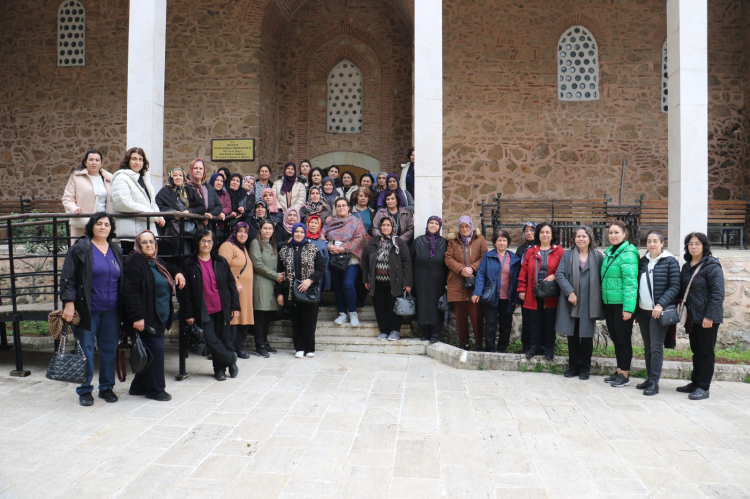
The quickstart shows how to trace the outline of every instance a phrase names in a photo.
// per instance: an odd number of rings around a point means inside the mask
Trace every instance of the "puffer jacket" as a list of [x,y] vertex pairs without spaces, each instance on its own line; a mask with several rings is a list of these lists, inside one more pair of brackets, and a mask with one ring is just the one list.
[[[112,176],[111,188],[108,199],[112,214],[129,213],[156,212],[160,211],[155,201],[155,195],[149,170],[144,173],[143,180],[147,190],[144,190],[138,182],[139,173],[129,169],[123,169],[115,172]],[[116,218],[116,236],[120,238],[133,238],[140,232],[147,229],[147,218]],[[155,229],[156,218],[150,218],[150,228]]]
[[601,269],[602,281],[602,297],[604,305],[623,304],[623,311],[633,313],[636,307],[638,294],[638,272],[640,256],[638,250],[629,241],[625,241],[613,252],[613,246],[608,247],[604,252],[605,256]]
[[[691,322],[701,324],[704,318],[712,319],[714,323],[723,323],[723,306],[725,294],[723,270],[718,259],[712,256],[705,256],[700,260],[703,265],[694,278],[687,297],[687,305]],[[689,260],[683,265],[681,273],[681,282],[679,298],[683,299],[688,284],[697,266],[691,267]]]
[[300,182],[294,182],[291,193],[290,192],[291,203],[288,204],[287,195],[281,193],[281,188],[283,184],[283,179],[275,181],[272,188],[277,199],[277,203],[280,211],[287,211],[288,208],[295,207],[299,208],[305,204],[306,198],[306,186]]
[[655,305],[661,305],[663,309],[669,305],[674,304],[680,289],[680,267],[675,257],[668,251],[664,250],[655,260],[650,276],[651,286],[653,297],[653,304],[648,288],[646,273],[652,261],[648,252],[640,259],[638,279],[639,285],[639,308],[646,310],[652,310]]

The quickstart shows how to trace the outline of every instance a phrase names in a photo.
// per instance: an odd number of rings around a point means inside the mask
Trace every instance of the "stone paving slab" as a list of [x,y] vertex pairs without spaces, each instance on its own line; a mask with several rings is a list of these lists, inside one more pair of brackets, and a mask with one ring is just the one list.
[[176,354],[167,356],[167,386],[174,400],[161,403],[127,395],[130,379],[114,388],[121,398],[115,405],[96,398],[94,407],[79,407],[73,386],[49,381],[43,376],[50,354],[30,351],[25,360],[32,377],[11,379],[12,354],[0,352],[0,498],[83,497],[320,498],[366,498],[671,497],[747,497],[750,477],[750,384],[714,382],[709,400],[693,403],[673,389],[685,382],[663,379],[660,396],[644,397],[633,386],[613,389],[597,375],[585,382],[551,374],[455,369],[426,356],[344,352],[317,352],[315,359],[294,359],[290,351],[282,351],[268,359],[255,357],[240,362],[240,377],[221,382],[212,379],[210,362],[190,356],[188,361],[189,380],[175,382]]

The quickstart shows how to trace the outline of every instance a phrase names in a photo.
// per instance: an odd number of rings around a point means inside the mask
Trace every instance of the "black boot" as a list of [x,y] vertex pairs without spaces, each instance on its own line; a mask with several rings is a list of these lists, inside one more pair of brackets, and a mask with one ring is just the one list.
[[530,359],[537,355],[541,354],[540,347],[533,344],[525,354],[527,359]]

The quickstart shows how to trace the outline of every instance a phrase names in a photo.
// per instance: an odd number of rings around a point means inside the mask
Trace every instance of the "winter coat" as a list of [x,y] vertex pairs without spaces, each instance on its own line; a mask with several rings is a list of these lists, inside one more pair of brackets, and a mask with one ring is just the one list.
[[325,273],[325,265],[322,256],[316,245],[309,241],[300,247],[289,245],[279,251],[278,265],[277,269],[278,273],[284,273],[284,280],[280,283],[276,283],[274,289],[276,295],[282,295],[284,299],[284,307],[288,312],[297,302],[291,289],[295,279],[301,280],[312,279],[312,285],[320,285]]
[[[140,254],[133,252],[126,258],[123,273],[124,293],[121,299],[124,308],[123,329],[130,334],[134,334],[133,323],[142,320],[156,331],[156,336],[163,336],[165,331],[165,325],[158,316],[155,280],[152,269],[147,258]],[[182,273],[182,269],[158,259],[174,279],[176,275]],[[169,306],[169,315],[167,321],[166,329],[170,329],[174,316],[174,310],[172,298],[170,295]]]
[[279,210],[284,212],[291,207],[296,207],[298,208],[304,205],[306,201],[306,189],[305,185],[299,182],[295,181],[292,188],[291,195],[290,193],[291,202],[289,203],[287,199],[287,193],[283,194],[281,193],[281,189],[283,182],[283,178],[273,183],[273,190],[276,196]]
[[[392,245],[389,254],[389,274],[391,291],[391,295],[395,297],[403,295],[404,291],[404,287],[412,287],[412,264],[408,247],[405,242],[398,238],[394,238],[397,246]],[[363,277],[364,282],[370,284],[369,294],[373,297],[375,293],[376,277],[375,269],[377,257],[381,243],[382,236],[373,236],[366,246],[362,261]],[[396,253],[396,247],[398,248],[398,253]]]
[[185,191],[187,195],[188,207],[180,208],[176,194],[173,188],[169,186],[164,186],[159,192],[156,197],[156,203],[160,212],[189,211],[190,213],[200,215],[205,214],[206,208],[202,200],[193,188],[186,186]]
[[580,289],[574,290],[572,283],[572,269],[574,264],[580,266],[580,260],[573,262],[574,251],[572,249],[564,252],[556,272],[556,279],[561,291],[558,301],[558,306],[555,329],[561,335],[574,336],[576,318],[571,316],[573,306],[567,299],[571,293],[575,292],[578,301],[579,327],[579,337],[584,338],[593,338],[596,331],[596,320],[604,318],[604,311],[601,296],[601,277],[599,272],[594,276],[593,283],[595,287],[593,291],[598,299],[594,304],[590,298],[592,281],[591,277],[592,259],[596,260],[596,267],[600,269],[605,256],[599,251],[591,249],[586,266],[580,273]]
[[[525,298],[523,302],[523,308],[533,310],[537,310],[537,300],[534,291],[537,281],[537,268],[541,268],[541,263],[540,246],[534,245],[526,251],[523,259],[522,268],[519,276],[518,293],[525,293]],[[564,251],[561,246],[553,244],[550,252],[548,256],[547,267],[547,276],[555,275],[560,261],[563,255]],[[546,297],[544,303],[545,308],[557,308],[558,304],[558,297]]]
[[466,264],[464,264],[464,244],[460,240],[455,233],[450,233],[445,237],[448,242],[448,247],[445,256],[445,263],[449,271],[447,279],[447,296],[448,302],[469,301],[474,290],[465,288],[464,287],[465,278],[459,274],[465,266],[472,267],[475,277],[483,256],[488,250],[486,239],[482,236],[481,231],[477,228],[474,236],[470,245],[465,248]]
[[399,180],[399,185],[400,189],[406,193],[408,192],[413,198],[414,194],[414,165],[411,161],[405,164],[401,164],[402,170]]
[[[94,213],[96,209],[93,184],[88,174],[88,170],[84,168],[74,171],[71,175],[65,188],[62,199],[62,203],[66,213],[74,213],[76,209],[81,208],[83,213]],[[104,180],[104,185],[107,191],[106,202],[106,211],[110,212],[110,201],[109,194],[111,190],[111,186],[112,174],[101,168],[99,173]],[[83,234],[83,230],[88,220],[87,218],[71,218],[69,222],[71,228],[80,229],[76,232]]]
[[[318,215],[321,219],[321,226],[326,223],[326,219],[333,216],[333,214],[328,204],[325,200],[321,200],[323,207],[323,211]],[[299,208],[299,214],[302,222],[306,224],[308,219],[311,214],[307,207],[303,206]]]
[[[691,323],[701,324],[704,318],[710,319],[715,323],[723,323],[723,306],[725,294],[723,270],[718,259],[712,256],[704,256],[699,263],[704,263],[694,278],[687,297],[687,305]],[[689,261],[683,265],[681,272],[681,282],[679,298],[683,299],[688,285],[697,265],[692,268]]]
[[359,188],[355,185],[353,185],[348,188],[342,187],[344,186],[339,187],[336,189],[337,197],[345,197],[350,204],[351,202],[351,194]]
[[[203,287],[203,276],[201,266],[197,255],[193,254],[187,257],[184,264],[184,272],[186,284],[181,294],[180,302],[185,319],[194,318],[199,325],[205,322],[203,314],[206,310]],[[211,259],[220,298],[225,325],[230,325],[232,311],[240,311],[240,303],[234,277],[227,261],[221,255],[212,255]]]
[[[111,213],[115,215],[122,213],[132,214],[132,213],[155,212],[160,211],[156,203],[154,188],[152,184],[150,172],[146,171],[142,178],[147,190],[138,183],[139,173],[129,169],[123,169],[115,172],[112,176],[112,185],[109,195]],[[116,236],[120,238],[133,238],[139,233],[147,228],[147,218],[117,218]],[[155,225],[156,218],[150,218],[150,225],[153,229]]]
[[[413,214],[409,211],[402,207],[398,207],[399,224],[397,237],[409,245],[411,243],[414,237],[414,227]],[[387,214],[387,208],[382,208],[377,211],[372,222],[371,232],[373,236],[380,236],[381,234],[379,229],[381,219]],[[390,217],[395,217],[391,213]]]
[[[60,298],[63,304],[73,302],[74,306],[80,317],[79,328],[91,331],[91,314],[93,267],[92,243],[88,236],[79,239],[70,247],[66,255],[60,277]],[[123,269],[123,258],[121,248],[110,241],[109,246],[115,257],[120,268]],[[119,296],[121,305],[124,294],[122,275],[119,284]]]
[[[501,275],[501,261],[498,256],[497,249],[493,249],[484,254],[477,271],[473,296],[477,296],[481,297],[485,288],[490,288],[495,281],[497,281],[497,293],[493,298],[491,305],[493,307],[498,307],[499,303],[499,293],[502,280]],[[517,293],[518,279],[521,268],[521,258],[509,251],[505,252],[509,259],[510,267],[510,286],[508,304],[506,312],[512,313],[515,309],[515,305],[521,303]]]
[[278,253],[274,252],[269,242],[263,242],[264,247],[262,252],[259,240],[255,239],[251,243],[249,252],[253,265],[254,276],[253,285],[253,302],[254,310],[267,311],[275,311],[279,308],[275,298],[274,290],[274,286],[279,273],[276,269],[278,268]]
[[[652,261],[648,252],[639,261],[638,281],[639,285],[639,308],[652,311],[656,303],[664,308],[675,303],[680,290],[680,268],[677,259],[668,251],[664,250],[655,260],[649,278],[651,285],[651,293],[649,293],[648,284],[646,276],[649,266]],[[651,297],[653,293],[653,302]]]
[[434,257],[430,259],[430,242],[426,235],[421,235],[415,239],[411,247],[410,257],[412,262],[413,286],[412,294],[416,297],[417,311],[417,321],[419,325],[427,326],[441,324],[445,314],[438,309],[438,302],[445,292],[448,269],[445,263],[445,256],[448,245],[446,240],[438,235],[435,247]]
[[328,242],[321,238],[316,239],[307,239],[310,243],[314,244],[320,253],[323,261],[324,267],[324,275],[321,282],[322,289],[327,291],[331,289],[331,271],[328,265],[330,260],[330,256],[328,250]]
[[254,325],[253,302],[253,265],[249,255],[245,247],[241,249],[228,241],[222,244],[219,249],[218,254],[226,260],[235,279],[235,284],[242,287],[241,293],[238,288],[240,312],[239,317],[231,322],[232,325]]
[[629,241],[624,241],[617,250],[613,252],[613,246],[608,247],[605,251],[605,258],[601,266],[602,280],[602,295],[604,304],[622,304],[624,312],[634,313],[637,304],[638,284],[638,271],[640,256],[638,250]]

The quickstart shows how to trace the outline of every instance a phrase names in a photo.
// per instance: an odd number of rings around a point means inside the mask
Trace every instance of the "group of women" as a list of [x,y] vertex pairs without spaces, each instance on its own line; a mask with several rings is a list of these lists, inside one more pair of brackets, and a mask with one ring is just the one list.
[[[75,330],[87,353],[93,353],[95,340],[100,349],[100,397],[114,403],[114,358],[120,328],[141,338],[157,360],[135,377],[129,393],[166,401],[163,364],[163,335],[173,320],[172,297],[179,291],[184,322],[203,331],[217,381],[238,376],[237,360],[250,357],[243,347],[252,330],[257,355],[266,358],[277,351],[267,342],[271,321],[280,308],[291,314],[295,357],[314,357],[314,337],[321,291],[334,289],[338,314],[333,323],[358,327],[358,311],[368,294],[373,298],[380,340],[399,340],[402,319],[393,311],[396,299],[409,292],[417,299],[416,317],[421,339],[437,342],[442,334],[446,304],[453,309],[461,348],[470,348],[469,321],[479,350],[502,353],[508,349],[514,309],[523,307],[522,343],[527,359],[541,354],[553,359],[557,332],[568,337],[570,357],[566,377],[589,378],[596,321],[604,318],[617,355],[617,371],[605,380],[615,387],[628,385],[632,352],[632,325],[638,319],[647,351],[648,381],[637,386],[647,395],[658,393],[666,329],[659,320],[662,311],[683,296],[687,305],[695,365],[691,384],[683,388],[694,399],[707,398],[713,367],[713,347],[722,317],[723,277],[704,234],[692,234],[685,243],[687,262],[680,271],[675,258],[664,250],[664,235],[655,230],[648,234],[649,251],[642,259],[628,239],[624,224],[615,221],[608,229],[609,246],[603,254],[596,250],[592,230],[583,226],[576,231],[574,248],[564,251],[559,245],[556,228],[547,222],[523,224],[524,243],[513,254],[509,232],[500,230],[493,235],[491,249],[468,215],[459,218],[458,232],[441,237],[442,219],[430,216],[423,234],[415,238],[413,195],[396,174],[362,175],[356,187],[353,174],[331,166],[326,173],[307,162],[285,164],[281,178],[272,183],[270,168],[262,164],[256,176],[232,174],[224,168],[209,176],[203,159],[194,159],[187,169],[170,168],[167,184],[155,195],[144,150],[131,147],[112,176],[101,168],[102,156],[98,150],[88,151],[66,187],[63,202],[68,213],[98,212],[82,227],[75,217],[71,223],[72,235],[81,236],[70,248],[63,273],[62,290],[66,321],[77,311],[82,320]],[[189,254],[180,268],[159,255],[157,240],[163,245],[163,257],[176,255],[175,236],[182,236]],[[91,376],[78,390],[81,405],[93,404]],[[201,218],[151,216],[151,220],[133,215],[155,212],[207,215]],[[122,250],[111,242],[115,234],[114,214],[130,213],[116,222]],[[413,175],[413,149],[404,171]]]

